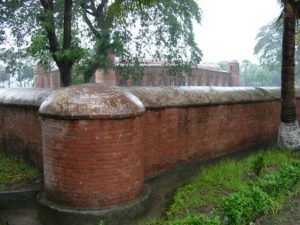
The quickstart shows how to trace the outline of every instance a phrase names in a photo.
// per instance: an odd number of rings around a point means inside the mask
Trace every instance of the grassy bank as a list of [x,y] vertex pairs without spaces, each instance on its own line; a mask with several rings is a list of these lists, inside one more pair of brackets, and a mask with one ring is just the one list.
[[21,162],[19,162],[14,159],[7,156],[3,154],[0,154],[0,191],[8,189],[15,184],[26,183],[26,182],[34,179],[39,178],[42,176],[41,172],[35,167],[27,163]]
[[266,213],[280,209],[289,198],[300,191],[300,168],[299,153],[294,153],[275,149],[258,153],[241,160],[227,160],[215,165],[202,170],[192,182],[177,190],[173,200],[169,207],[165,213],[165,217],[159,220],[154,220],[148,223],[148,225],[163,225],[167,224],[172,225],[223,224],[248,224],[259,216]]

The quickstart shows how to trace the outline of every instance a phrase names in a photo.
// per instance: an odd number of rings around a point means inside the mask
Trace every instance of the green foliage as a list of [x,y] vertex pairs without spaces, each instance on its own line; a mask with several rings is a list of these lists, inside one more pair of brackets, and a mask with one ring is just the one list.
[[9,225],[8,222],[4,221],[5,220],[0,219],[0,225]]
[[296,186],[300,180],[300,162],[298,161],[295,163],[292,162],[283,166],[283,167],[279,172],[268,174],[261,178],[257,181],[252,183],[249,190],[245,191],[238,192],[234,194],[224,198],[222,204],[222,212],[226,221],[225,224],[236,225],[248,224],[250,222],[255,220],[259,214],[265,213],[272,209],[274,204],[273,202],[282,194],[287,195],[293,192]]
[[281,64],[282,50],[282,32],[283,28],[282,21],[281,19],[279,22],[277,20],[273,20],[268,24],[260,28],[256,38],[257,42],[254,49],[254,54],[258,55],[260,60],[260,64],[264,66],[270,70],[278,70]]
[[101,220],[98,225],[105,225],[105,222]]
[[249,190],[241,192],[236,193],[224,198],[222,204],[221,203],[224,220],[224,223],[230,225],[238,225],[247,224],[252,221],[254,221],[259,214],[268,212],[269,208],[272,203],[272,200],[266,193],[256,186],[252,186]]
[[174,220],[174,221],[169,223],[169,225],[221,225],[221,221],[219,217],[215,215],[207,216],[201,215],[197,215],[191,214],[182,219]]
[[[2,15],[4,15],[4,11],[3,7],[0,7],[0,44],[2,44],[2,43],[5,39],[5,30],[4,32],[5,24],[5,17]],[[3,3],[3,0],[0,0],[0,5],[4,4]]]
[[84,79],[82,75],[76,71],[73,71],[72,76],[72,84],[75,85],[81,84],[84,83]]
[[9,75],[7,75],[7,74],[4,67],[0,67],[0,78],[1,82],[3,82],[9,79]]
[[[273,78],[272,83],[276,82],[277,85],[279,85],[281,68],[282,52],[282,44],[283,24],[282,19],[279,20],[275,19],[265,26],[261,27],[256,37],[257,42],[254,48],[254,54],[259,57],[260,65],[265,69],[268,74],[261,78],[261,82],[269,83],[266,77],[271,75]],[[296,55],[295,59],[296,63],[296,78],[299,83],[300,77],[300,56],[299,41],[297,41],[296,48]],[[297,40],[299,40],[300,35],[297,35]],[[249,73],[249,76],[252,76],[252,73]],[[277,81],[273,79],[277,77]]]
[[10,28],[18,49],[26,52],[30,56],[39,61],[46,69],[55,61],[58,67],[71,66],[79,60],[77,71],[81,71],[87,76],[91,76],[97,68],[107,69],[112,64],[108,58],[111,53],[119,57],[123,65],[123,72],[137,77],[133,79],[138,80],[143,69],[136,68],[137,63],[142,63],[149,58],[160,60],[164,60],[171,74],[190,73],[190,66],[198,63],[201,59],[202,53],[196,45],[193,32],[193,21],[200,22],[201,14],[197,2],[193,0],[182,1],[178,0],[172,1],[143,0],[115,1],[103,0],[99,1],[89,0],[85,1],[79,0],[73,0],[71,28],[71,46],[66,45],[66,25],[64,8],[65,0],[51,1],[54,7],[48,7],[44,0],[40,1],[20,0],[4,1],[3,13],[6,22],[0,22],[0,30],[2,24]]
[[253,171],[256,176],[260,176],[260,175],[262,171],[265,166],[265,164],[264,159],[262,155],[258,155],[256,159],[253,162],[253,168],[252,166]]
[[[153,221],[149,224],[155,225],[176,224],[212,224],[239,225],[248,224],[261,214],[276,210],[282,206],[287,198],[296,191],[295,187],[300,182],[300,164],[299,159],[295,160],[295,156],[292,152],[277,150],[271,150],[258,153],[239,161],[233,160],[229,160],[208,168],[202,170],[199,174],[192,182],[177,190],[173,202],[167,211],[164,219]],[[202,215],[198,213],[201,209],[212,208],[213,205],[216,208],[206,215]],[[252,178],[256,170],[260,172],[260,177]]]
[[[19,0],[13,0],[11,1],[5,1],[3,5],[6,18],[5,24],[11,32],[11,36],[10,38],[16,46],[12,52],[15,58],[19,57],[18,54],[21,53],[26,57],[26,61],[32,57],[47,70],[52,67],[50,66],[55,62],[58,67],[61,71],[65,71],[62,76],[65,79],[62,79],[64,85],[69,85],[70,81],[70,76],[69,72],[75,62],[81,58],[81,48],[79,47],[76,28],[79,28],[71,16],[79,15],[78,7],[74,7],[72,1],[60,0],[56,1],[52,0],[47,1],[43,0],[33,0],[35,1],[27,0],[23,1]],[[9,69],[12,65],[8,64]],[[68,17],[64,15],[72,15]],[[72,4],[67,4],[68,1]]]
[[201,59],[202,54],[196,45],[193,32],[193,21],[200,22],[201,18],[200,10],[197,4],[194,0],[182,1],[177,0],[173,1],[142,0],[136,1],[112,1],[110,4],[104,1],[100,2],[90,1],[82,1],[80,5],[83,12],[83,17],[90,29],[96,40],[95,45],[95,53],[98,57],[90,55],[88,60],[89,64],[83,64],[83,66],[104,68],[111,64],[104,61],[110,53],[120,58],[122,65],[122,74],[131,75],[133,79],[138,80],[143,70],[137,67],[137,64],[143,63],[146,59],[163,60],[168,68],[171,74],[177,75],[183,72],[190,73],[190,65],[197,64]]
[[31,37],[31,43],[25,50],[27,55],[32,57],[36,60],[38,61],[39,65],[41,65],[46,71],[50,70],[51,66],[51,55],[49,51],[49,47],[48,40],[46,35],[46,31],[42,29],[38,29]]
[[21,162],[19,162],[3,154],[0,154],[0,190],[4,188],[5,188],[5,186],[13,183],[18,182],[29,179],[33,179],[36,178],[41,177],[41,172],[36,168],[29,164]]
[[20,51],[6,50],[7,51],[3,51],[0,55],[0,61],[4,62],[5,63],[5,67],[1,67],[0,69],[0,73],[1,77],[0,76],[1,81],[4,80],[8,80],[10,76],[12,76],[16,77],[16,80],[20,82],[26,79],[33,79],[34,73],[34,72],[31,60],[26,60],[26,55],[24,52]]
[[242,86],[280,86],[281,79],[280,78],[280,72],[278,67],[278,70],[271,70],[267,67],[260,65],[254,64],[247,60],[243,60],[241,64],[240,65],[240,82]]
[[288,194],[293,190],[295,186],[300,180],[300,163],[298,160],[297,162],[293,162],[285,165],[284,166],[279,172],[279,173],[268,174],[263,178],[259,179],[257,182],[259,187],[264,191],[270,195],[270,196],[275,197],[281,194]]

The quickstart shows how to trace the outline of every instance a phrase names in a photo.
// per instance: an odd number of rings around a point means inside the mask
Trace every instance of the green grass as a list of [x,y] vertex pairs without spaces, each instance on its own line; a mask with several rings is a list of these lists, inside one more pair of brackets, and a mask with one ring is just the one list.
[[35,167],[27,163],[21,162],[19,162],[3,154],[0,154],[0,190],[3,190],[8,186],[14,183],[21,182],[32,179],[38,178],[42,176],[40,171]]
[[[273,174],[279,171],[288,164],[293,162],[299,155],[288,151],[278,150],[270,150],[254,154],[242,160],[226,160],[218,164],[201,170],[199,174],[194,178],[192,182],[178,189],[171,204],[166,212],[166,217],[159,220],[153,220],[147,224],[157,225],[164,224],[174,225],[179,224],[219,224],[213,220],[206,217],[202,217],[203,212],[211,211],[212,208],[217,209],[224,206],[224,197],[234,195],[238,192],[237,201],[247,193],[251,196],[256,194],[259,195],[263,194],[260,190],[256,191],[257,187],[253,188],[251,186],[254,182],[269,174]],[[298,184],[292,192],[280,192],[276,197],[272,198],[272,202],[268,206],[271,210],[275,211],[281,208],[290,196],[300,191],[299,178],[298,176]]]
[[0,220],[0,225],[8,225],[8,222],[4,221],[1,219]]

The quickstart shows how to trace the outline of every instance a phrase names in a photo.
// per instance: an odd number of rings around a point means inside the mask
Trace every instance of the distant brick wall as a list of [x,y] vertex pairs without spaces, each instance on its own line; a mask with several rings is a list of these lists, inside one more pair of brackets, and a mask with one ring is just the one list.
[[[26,155],[37,164],[41,165],[42,149],[44,158],[45,195],[48,201],[73,208],[96,208],[122,204],[136,199],[141,192],[145,176],[154,176],[164,171],[189,162],[208,159],[267,143],[275,143],[280,117],[280,89],[264,88],[253,88],[173,87],[137,87],[123,88],[92,84],[70,87],[53,91],[32,89],[0,89],[0,151],[8,153],[15,150],[18,155]],[[297,108],[300,109],[300,99],[297,99]],[[298,120],[300,120],[300,114],[298,109]],[[38,119],[38,108],[41,119]]]
[[[169,76],[167,72],[167,68],[160,64],[146,64],[144,67],[144,76],[139,80],[134,80],[130,75],[126,78],[120,75],[118,69],[109,68],[106,72],[102,69],[97,70],[95,73],[95,83],[99,83],[107,85],[126,86],[239,86],[239,63],[236,61],[232,61],[228,63],[228,71],[223,71],[216,65],[199,65],[192,68],[192,76],[187,75],[180,77]],[[61,86],[59,70],[53,70],[49,73],[45,73],[40,66],[37,65],[35,70],[34,81],[34,88],[57,88]]]
[[59,70],[58,69],[50,71],[48,73],[43,70],[41,66],[37,65],[34,72],[34,88],[57,88],[61,87],[60,74]]
[[95,75],[96,79],[96,83],[121,86],[175,86],[239,86],[239,81],[238,70],[239,64],[236,62],[232,62],[229,68],[229,72],[225,71],[215,68],[210,68],[203,66],[196,67],[192,68],[192,75],[190,76],[186,75],[182,77],[176,77],[168,75],[167,70],[164,66],[160,65],[145,65],[144,70],[144,76],[139,80],[135,80],[130,77],[130,75],[128,79],[121,76],[118,69],[111,69],[106,73],[102,70],[96,71]]

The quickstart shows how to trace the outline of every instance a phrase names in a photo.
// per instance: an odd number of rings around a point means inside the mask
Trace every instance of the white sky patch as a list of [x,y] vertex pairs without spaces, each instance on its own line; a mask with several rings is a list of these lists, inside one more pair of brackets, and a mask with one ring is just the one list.
[[256,42],[255,38],[260,28],[279,16],[280,12],[280,7],[277,0],[213,0],[198,0],[200,8],[202,9],[202,20],[201,25],[195,26],[195,38],[199,47],[203,53],[203,57],[202,62],[212,62],[216,63],[220,61],[236,59],[240,62],[245,59],[252,61],[250,62],[258,63],[257,57],[253,55],[254,49]]

